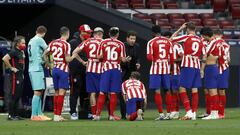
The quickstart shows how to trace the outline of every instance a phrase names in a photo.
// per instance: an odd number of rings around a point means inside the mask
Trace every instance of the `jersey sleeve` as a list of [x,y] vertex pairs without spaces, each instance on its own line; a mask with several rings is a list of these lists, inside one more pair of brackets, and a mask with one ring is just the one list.
[[178,45],[177,54],[181,56],[182,54],[183,56],[184,52],[183,48],[180,44]]
[[84,50],[85,46],[85,42],[82,42],[82,43],[78,45],[78,47],[81,51]]
[[46,43],[42,38],[40,41],[40,47],[44,50],[48,47]]
[[70,55],[71,53],[71,47],[69,43],[66,43],[66,54]]
[[122,43],[121,46],[121,50],[120,57],[126,57],[125,45]]
[[187,35],[183,35],[181,36],[177,36],[172,38],[172,42],[174,43],[175,42],[182,43],[180,42],[185,42],[188,38],[188,36]]

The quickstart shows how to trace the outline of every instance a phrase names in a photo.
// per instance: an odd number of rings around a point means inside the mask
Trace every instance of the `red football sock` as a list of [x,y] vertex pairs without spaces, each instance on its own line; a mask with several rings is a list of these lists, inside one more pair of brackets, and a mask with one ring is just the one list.
[[220,115],[224,115],[225,108],[226,102],[226,95],[219,95],[219,113]]
[[94,106],[91,106],[91,110],[93,115],[96,115],[97,106],[96,105],[92,105]]
[[64,95],[59,95],[58,98],[57,103],[58,101],[57,106],[57,115],[61,115],[63,106],[64,99]]
[[99,116],[100,116],[102,110],[104,106],[105,99],[105,95],[100,93],[98,97],[97,104],[97,111],[96,115]]
[[54,104],[54,115],[57,115],[57,111],[58,101],[58,96],[54,96],[53,100]]
[[212,110],[217,111],[219,108],[219,96],[217,95],[213,95],[215,96],[210,96],[211,100],[211,112]]
[[171,111],[179,111],[179,100],[178,93],[173,93],[172,96],[172,100]]
[[181,94],[180,92],[180,97],[184,107],[186,111],[188,111],[192,108],[190,108],[190,103],[186,92],[182,92]]
[[110,116],[114,116],[115,108],[116,110],[117,100],[117,95],[115,93],[111,93],[110,96]]
[[132,121],[136,120],[137,116],[137,112],[133,113],[130,115],[130,116],[129,120]]
[[197,112],[198,108],[198,103],[199,101],[198,96],[198,92],[194,93],[192,93],[192,112]]
[[170,92],[167,92],[165,97],[166,107],[167,113],[170,113],[171,111],[171,106],[172,102],[171,104],[172,100],[172,96]]
[[210,114],[211,110],[210,109],[210,96],[208,92],[206,95],[205,93],[205,97],[206,107],[206,113],[209,114]]
[[158,110],[159,113],[163,113],[162,102],[162,98],[160,93],[155,93],[155,102],[157,106]]

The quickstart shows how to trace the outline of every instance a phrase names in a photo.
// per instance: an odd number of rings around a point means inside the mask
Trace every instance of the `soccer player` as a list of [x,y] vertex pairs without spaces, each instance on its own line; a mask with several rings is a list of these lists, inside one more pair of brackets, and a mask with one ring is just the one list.
[[17,113],[19,101],[23,93],[23,88],[24,74],[25,60],[25,56],[24,51],[26,47],[25,42],[25,38],[22,36],[18,36],[14,38],[13,45],[11,51],[5,55],[2,59],[7,67],[10,69],[11,73],[10,84],[11,82],[11,98],[9,101],[9,111],[8,120],[22,120],[22,118],[17,115]]
[[204,84],[206,89],[208,89],[210,97],[210,107],[211,113],[207,117],[201,118],[206,120],[211,119],[217,119],[219,118],[218,113],[219,99],[218,94],[217,87],[219,72],[218,65],[218,59],[221,55],[221,48],[223,40],[216,38],[212,40],[211,40],[207,48],[207,54],[206,65],[203,61],[202,66],[202,70],[204,70]]
[[100,120],[100,115],[104,105],[105,99],[105,93],[111,94],[110,95],[110,113],[109,120],[116,120],[114,117],[114,113],[117,103],[117,97],[116,93],[120,93],[121,91],[121,71],[120,62],[126,62],[130,60],[126,57],[125,51],[125,47],[123,43],[117,39],[119,36],[119,28],[117,27],[111,27],[109,31],[109,34],[110,38],[105,39],[101,44],[98,50],[98,58],[102,60],[103,63],[102,72],[100,83],[100,93],[98,97],[97,106],[97,111],[96,115],[93,120]]
[[99,93],[99,86],[101,74],[101,67],[102,69],[101,63],[97,57],[97,51],[102,41],[104,31],[102,28],[98,27],[97,26],[94,30],[93,34],[93,38],[88,39],[79,45],[73,52],[73,54],[78,55],[79,52],[84,51],[86,52],[88,59],[87,63],[80,58],[81,59],[77,59],[84,64],[82,65],[87,65],[86,78],[86,84],[87,92],[90,93],[90,100],[91,108],[93,116],[97,115],[96,114],[97,107],[96,104],[96,94]]
[[64,99],[64,97],[67,89],[68,91],[69,87],[69,79],[68,81],[69,74],[68,63],[73,60],[74,57],[71,57],[70,54],[71,49],[70,45],[67,41],[69,37],[70,33],[69,29],[66,27],[64,26],[60,28],[60,33],[61,37],[51,42],[46,50],[45,50],[43,55],[46,62],[47,63],[49,63],[48,56],[50,54],[52,54],[54,65],[54,67],[52,71],[53,80],[55,92],[54,99],[54,116],[53,120],[59,122],[57,121],[61,121],[65,120],[61,115]]
[[122,92],[124,99],[126,103],[127,117],[130,121],[139,120],[143,120],[142,115],[143,117],[143,109],[142,111],[143,104],[146,104],[147,102],[147,97],[145,88],[144,84],[140,81],[140,74],[137,72],[135,71],[131,73],[130,78],[123,83],[122,84]]
[[149,88],[155,92],[155,102],[157,106],[159,114],[159,117],[154,120],[163,120],[165,117],[164,113],[163,113],[161,92],[160,94],[161,88],[162,88],[167,90],[166,95],[167,116],[166,117],[170,116],[171,106],[171,102],[170,81],[170,66],[169,64],[173,62],[172,51],[172,44],[168,38],[161,36],[160,35],[160,31],[161,31],[159,26],[153,26],[152,29],[153,35],[154,33],[154,38],[150,40],[147,44],[147,59],[152,62],[152,64],[150,70]]
[[219,110],[218,112],[220,120],[221,118],[222,120],[225,116],[224,112],[226,103],[226,96],[225,89],[229,88],[228,87],[229,73],[230,53],[230,47],[222,38],[222,31],[220,30],[215,30],[214,33],[214,38],[215,38],[219,40],[223,40],[221,46],[222,44],[221,56],[219,58],[218,63],[219,67],[219,71],[220,75],[218,77],[218,85],[219,103]]
[[[171,65],[171,84],[172,96],[171,113],[169,117],[171,119],[178,119],[179,117],[179,104],[180,106],[179,99],[179,94],[180,80],[180,63],[182,59],[183,53],[184,55],[183,49],[181,45],[175,42],[175,43],[172,44],[173,51],[173,55],[174,63],[175,64]],[[172,34],[169,30],[162,35],[168,38],[169,38],[173,35]]]
[[[181,119],[185,120],[195,120],[196,118],[196,114],[198,107],[198,88],[201,87],[200,63],[200,57],[206,53],[206,49],[202,42],[201,38],[199,37],[195,34],[195,30],[196,28],[194,23],[190,22],[186,23],[184,23],[172,36],[171,38],[173,43],[176,42],[183,42],[184,53],[181,65],[182,68],[180,74],[180,88],[179,90],[180,98],[183,104],[186,111],[186,115]],[[192,93],[192,109],[191,109],[189,100],[188,98],[186,89],[191,89]],[[179,32],[185,29],[186,27],[186,35],[178,36]]]
[[[203,28],[202,28],[200,32],[203,43],[205,46],[206,47],[208,46],[210,41],[211,41],[213,37],[211,36],[213,36],[213,32],[211,28],[209,27],[205,27]],[[209,104],[210,100],[210,96],[208,91],[209,90],[205,88],[204,90],[205,98],[206,108],[206,112],[203,114],[197,117],[200,118],[207,117],[210,113],[210,102]],[[204,80],[203,78],[202,80]]]
[[36,31],[36,35],[29,41],[28,46],[29,66],[29,75],[32,87],[32,88],[34,91],[34,95],[32,99],[32,113],[31,120],[35,121],[50,120],[51,120],[51,118],[47,118],[49,117],[43,115],[42,110],[42,101],[41,99],[42,91],[45,90],[44,72],[43,65],[42,55],[45,49],[48,47],[46,43],[43,38],[45,35],[47,31],[47,28],[44,26],[39,26]]

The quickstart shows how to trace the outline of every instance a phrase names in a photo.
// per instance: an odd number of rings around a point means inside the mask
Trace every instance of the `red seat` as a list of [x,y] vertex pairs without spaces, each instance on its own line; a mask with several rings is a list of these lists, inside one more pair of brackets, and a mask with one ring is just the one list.
[[183,19],[183,15],[179,13],[169,13],[168,16],[170,20],[177,19]]
[[231,12],[233,7],[240,7],[240,4],[233,4],[229,6],[229,11]]
[[120,9],[128,9],[129,7],[128,0],[116,0],[113,2],[115,6],[115,8]]
[[137,9],[142,9],[146,8],[144,4],[132,4],[132,8]]
[[218,24],[217,20],[215,19],[205,19],[207,20],[203,20],[203,25],[206,26],[213,27],[211,26],[215,27],[215,26],[219,27]]
[[145,4],[143,0],[130,0],[130,4],[132,8],[139,8],[137,9],[145,8]]
[[191,19],[199,19],[199,18],[198,14],[194,13],[186,13],[183,15],[184,17],[187,21]]
[[234,24],[232,20],[223,20],[219,22],[220,28],[232,28],[230,29],[235,28]]
[[196,5],[205,4],[207,0],[194,0],[194,2]]
[[136,13],[132,15],[135,17],[143,20],[144,19],[151,19],[150,15],[149,17],[148,14],[147,14]]
[[202,24],[201,19],[191,19],[187,21],[191,22],[190,21],[194,23],[195,23],[196,26],[202,26]]
[[177,28],[184,24],[185,23],[185,19],[174,19],[172,20],[171,21],[172,27]]
[[238,0],[228,0],[228,4],[230,5],[235,4],[240,4],[240,1]]
[[162,7],[160,0],[148,0],[147,5],[148,8],[153,9],[161,9]]
[[214,17],[213,13],[202,13],[201,12],[200,17],[202,20],[209,19],[214,19]]
[[168,1],[170,2],[164,2],[164,8],[167,9],[177,9],[178,7],[177,3],[172,1]]
[[153,13],[150,15],[152,18],[159,19],[168,19],[166,14],[162,13]]
[[240,7],[232,7],[232,19],[240,19]]
[[213,8],[214,12],[224,12],[227,6],[227,1],[225,0],[214,0],[213,3]]

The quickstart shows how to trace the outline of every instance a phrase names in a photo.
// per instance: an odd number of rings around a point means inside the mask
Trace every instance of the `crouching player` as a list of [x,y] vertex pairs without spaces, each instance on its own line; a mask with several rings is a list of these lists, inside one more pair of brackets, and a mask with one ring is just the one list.
[[122,91],[124,99],[126,103],[127,118],[131,121],[138,120],[143,120],[143,112],[142,107],[144,103],[146,106],[147,100],[147,99],[145,87],[143,83],[139,80],[140,78],[140,74],[137,72],[132,72],[129,79],[124,82],[123,81],[122,87]]

